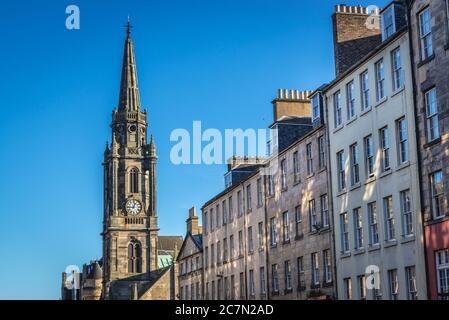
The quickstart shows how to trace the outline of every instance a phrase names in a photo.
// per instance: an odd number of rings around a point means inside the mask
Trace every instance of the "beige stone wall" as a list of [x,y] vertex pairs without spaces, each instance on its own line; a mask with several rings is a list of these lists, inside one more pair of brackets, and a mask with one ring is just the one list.
[[[275,181],[275,194],[267,198],[268,218],[267,226],[269,250],[268,254],[269,258],[268,265],[270,298],[275,299],[307,299],[313,296],[334,296],[333,277],[333,263],[332,266],[332,277],[330,282],[324,281],[323,258],[323,250],[329,250],[329,258],[332,262],[331,225],[320,230],[312,230],[309,221],[309,201],[315,200],[316,213],[318,217],[316,221],[321,222],[320,196],[328,195],[327,173],[326,166],[319,168],[318,157],[318,137],[325,137],[325,129],[321,127],[308,134],[298,142],[290,147],[276,159],[272,160],[272,164],[278,160],[278,169],[274,177]],[[320,284],[312,288],[311,256],[313,252],[318,253]],[[306,145],[312,144],[313,165],[312,163],[313,173],[307,174]],[[281,162],[285,158],[287,166],[287,187],[282,190],[281,181]],[[273,290],[273,280],[272,267],[275,263],[278,267],[279,290]],[[285,275],[285,261],[290,263],[291,275],[291,288],[286,288]],[[283,225],[283,216],[284,212],[288,212],[288,227],[289,239],[284,242]],[[276,231],[276,245],[271,242],[271,218],[277,218]],[[295,180],[293,160],[293,155],[297,151],[299,158],[299,174]],[[297,206],[300,206],[301,222],[296,234],[295,213]],[[298,260],[302,256],[304,273],[298,277]]]
[[[353,292],[353,299],[360,299],[357,277],[365,273],[367,266],[376,264],[380,269],[381,294],[383,299],[389,299],[388,270],[397,269],[399,285],[400,299],[406,299],[406,285],[405,267],[416,266],[416,281],[419,298],[426,298],[425,268],[423,256],[423,241],[419,191],[418,170],[413,102],[413,91],[410,64],[409,42],[408,34],[404,33],[392,41],[371,58],[326,91],[328,121],[330,125],[330,157],[332,172],[332,183],[337,261],[339,299],[345,299],[345,293],[343,279],[351,277]],[[400,191],[410,189],[413,218],[414,236],[404,237],[400,200]],[[407,125],[409,161],[403,164],[398,162],[398,137],[396,129],[396,121],[402,117],[406,117]],[[400,48],[405,87],[393,93],[391,51]],[[380,129],[388,125],[391,169],[383,173],[381,168]],[[382,200],[388,196],[393,196],[393,206],[395,241],[386,241],[386,223]],[[379,244],[370,246],[368,212],[367,204],[376,201],[379,236]],[[376,103],[375,63],[382,59],[384,60],[386,98]],[[372,135],[374,143],[374,175],[370,178],[366,172],[366,164],[364,160],[364,137]],[[351,186],[350,145],[358,143],[359,151],[360,183]],[[363,112],[361,111],[360,74],[367,69],[369,73],[369,83],[371,106]],[[355,249],[353,210],[360,207],[362,214],[363,236],[363,248]],[[355,84],[355,95],[356,117],[348,120],[346,108],[346,84],[352,80]],[[337,166],[336,153],[344,150],[346,188],[340,191],[337,184]],[[343,124],[335,129],[333,96],[339,89],[342,96]],[[343,253],[342,247],[340,217],[343,212],[348,214],[349,252]],[[367,290],[367,299],[374,299],[373,290]]]
[[[204,265],[204,290],[206,299],[217,299],[219,289],[221,299],[266,299],[266,257],[265,238],[263,244],[259,247],[258,234],[258,225],[260,222],[265,229],[265,214],[264,205],[258,207],[257,200],[257,180],[263,178],[260,174],[256,174],[244,182],[233,187],[209,204],[203,208],[203,236],[204,262],[208,254],[208,263]],[[227,242],[228,258],[226,262],[221,259],[217,264],[217,243],[220,242],[221,252],[221,258],[223,254],[223,243],[225,238]],[[265,268],[265,288],[261,291],[260,270],[261,266]],[[226,201],[227,213],[227,224],[223,225],[222,207],[223,201]],[[249,184],[251,189],[251,204],[252,210],[248,210],[246,189]],[[249,251],[248,234],[249,227],[252,227],[253,251]],[[253,274],[255,291],[253,295],[249,292],[250,274]],[[242,196],[242,215],[238,215],[238,191]],[[229,202],[229,197],[232,197],[233,217],[230,221]],[[216,214],[217,204],[220,208],[219,227],[216,226]],[[239,231],[242,236],[242,253],[239,252]],[[210,217],[211,209],[213,213],[214,226],[211,231]],[[215,253],[214,252],[215,261],[211,262],[211,248],[213,244]],[[231,235],[234,240],[234,253],[231,257]],[[225,293],[225,285],[227,281],[229,290]],[[243,280],[242,286],[240,286],[240,278],[242,274]],[[216,290],[221,280],[221,287]],[[216,293],[212,297],[212,292]]]

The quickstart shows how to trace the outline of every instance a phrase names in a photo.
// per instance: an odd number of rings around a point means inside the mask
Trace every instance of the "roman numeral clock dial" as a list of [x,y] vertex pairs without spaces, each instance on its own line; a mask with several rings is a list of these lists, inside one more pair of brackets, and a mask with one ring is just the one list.
[[135,200],[127,200],[125,208],[127,213],[131,215],[136,215],[140,213],[142,208],[142,207],[139,201]]

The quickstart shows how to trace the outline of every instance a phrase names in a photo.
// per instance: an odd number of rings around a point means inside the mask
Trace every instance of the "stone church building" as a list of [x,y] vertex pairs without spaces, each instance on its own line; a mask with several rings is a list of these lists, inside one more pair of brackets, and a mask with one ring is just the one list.
[[[177,277],[174,262],[183,240],[181,236],[159,236],[156,184],[156,146],[152,135],[148,142],[148,125],[147,112],[141,108],[133,43],[130,31],[131,27],[128,22],[124,51],[118,108],[112,111],[112,141],[106,145],[104,153],[104,209],[102,238],[103,242],[103,257],[100,262],[94,262],[85,270],[94,270],[80,276],[80,294],[75,294],[76,299],[140,299],[145,300],[158,299],[173,300],[177,293],[175,282]],[[67,293],[65,281],[63,281],[62,298],[74,297]],[[90,284],[89,295],[84,295],[83,284]],[[94,279],[88,282],[85,281],[88,276]],[[63,280],[68,278],[63,273]]]

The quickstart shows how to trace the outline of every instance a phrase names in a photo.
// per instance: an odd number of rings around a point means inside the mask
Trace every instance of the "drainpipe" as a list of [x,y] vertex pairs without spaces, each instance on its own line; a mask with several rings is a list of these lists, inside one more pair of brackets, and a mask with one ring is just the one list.
[[422,155],[420,151],[420,147],[419,134],[416,133],[419,127],[419,123],[417,115],[418,113],[418,102],[417,95],[418,89],[415,68],[415,52],[413,46],[413,32],[411,24],[411,11],[414,0],[408,0],[406,6],[407,4],[407,19],[409,42],[409,47],[411,63],[411,69],[413,92],[414,114],[415,128],[415,135],[414,133],[417,149],[418,173],[419,182],[418,189],[419,189],[421,218],[422,235],[424,251],[425,271],[426,275],[427,291],[427,298],[431,298],[430,286],[428,277],[429,273],[429,267],[428,263],[426,247],[425,226],[425,216],[424,195],[421,187],[423,183],[422,174]]

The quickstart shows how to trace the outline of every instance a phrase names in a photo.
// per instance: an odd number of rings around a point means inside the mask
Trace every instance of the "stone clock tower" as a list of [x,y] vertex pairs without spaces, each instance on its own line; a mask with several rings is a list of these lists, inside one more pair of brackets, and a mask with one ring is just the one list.
[[130,279],[148,274],[152,271],[157,269],[157,255],[158,229],[156,206],[156,148],[152,136],[148,145],[147,118],[147,113],[141,109],[133,44],[130,33],[131,26],[128,22],[124,51],[118,108],[112,112],[112,144],[107,144],[104,156],[104,196],[103,243],[103,296],[107,299],[114,281],[124,279]]

